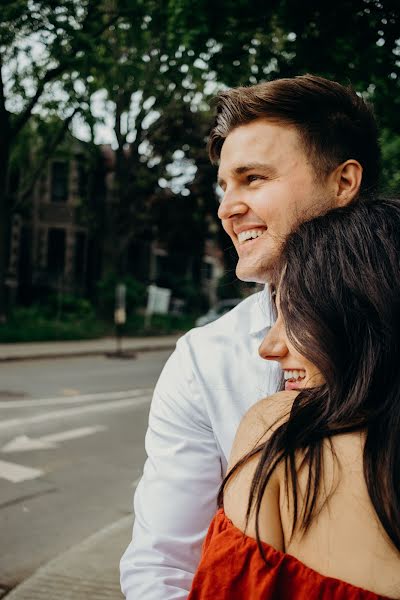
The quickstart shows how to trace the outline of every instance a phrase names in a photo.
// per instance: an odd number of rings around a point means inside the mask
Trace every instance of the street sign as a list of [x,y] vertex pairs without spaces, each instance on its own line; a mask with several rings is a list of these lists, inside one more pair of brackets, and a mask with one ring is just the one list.
[[171,290],[166,288],[161,288],[155,285],[149,285],[148,288],[148,299],[146,311],[146,315],[157,314],[167,314],[168,312],[171,295]]

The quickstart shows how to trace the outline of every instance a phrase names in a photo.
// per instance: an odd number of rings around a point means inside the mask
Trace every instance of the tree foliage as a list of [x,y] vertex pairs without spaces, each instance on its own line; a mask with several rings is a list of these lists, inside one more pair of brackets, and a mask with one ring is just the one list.
[[[343,0],[322,6],[317,0],[260,2],[256,0],[198,0],[195,7],[187,0],[171,0],[161,3],[150,0],[5,0],[0,8],[0,125],[3,142],[0,147],[0,314],[4,309],[3,283],[6,276],[9,221],[16,206],[11,190],[17,163],[29,165],[20,183],[19,198],[27,198],[41,169],[77,117],[86,125],[93,143],[100,119],[94,101],[101,92],[108,116],[113,120],[115,158],[112,198],[98,218],[97,229],[108,270],[124,274],[129,267],[129,249],[134,239],[147,243],[156,235],[178,254],[193,258],[194,272],[201,270],[199,261],[216,212],[214,184],[215,170],[209,164],[205,151],[205,141],[210,123],[209,98],[220,87],[252,84],[271,78],[312,72],[354,85],[358,91],[373,101],[382,127],[386,178],[394,190],[400,180],[397,152],[400,129],[399,92],[400,36],[398,3],[391,0]],[[26,155],[27,141],[32,141],[34,119],[43,119],[50,134],[46,144],[36,142],[34,157]]]
[[346,83],[350,81],[358,91],[366,93],[373,99],[383,124],[397,130],[399,126],[400,28],[400,5],[392,0],[341,0],[323,5],[316,0],[306,0],[301,3],[291,0],[275,1],[264,3],[253,0],[249,2],[228,0],[202,1],[199,10],[192,11],[192,4],[187,0],[169,0],[169,39],[171,46],[180,40],[198,54],[209,54],[209,69],[215,71],[218,80],[229,86],[246,85],[274,77],[282,77],[311,72]]
[[[10,166],[13,152],[20,141],[20,136],[27,136],[26,129],[35,113],[50,115],[55,114],[65,119],[52,142],[60,141],[70,121],[77,111],[87,108],[88,99],[86,82],[90,84],[91,71],[101,58],[98,47],[105,42],[105,34],[118,19],[120,14],[110,9],[107,2],[67,0],[60,4],[51,0],[15,0],[1,3],[0,14],[0,127],[3,142],[0,146],[0,316],[4,317],[6,306],[6,290],[5,283],[7,276],[10,223],[15,206],[10,181]],[[37,164],[33,165],[31,175],[38,173],[45,157],[41,154]]]

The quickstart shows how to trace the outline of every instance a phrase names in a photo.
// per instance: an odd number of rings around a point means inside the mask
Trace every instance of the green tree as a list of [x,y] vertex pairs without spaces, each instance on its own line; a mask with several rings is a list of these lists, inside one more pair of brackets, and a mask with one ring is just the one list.
[[382,153],[383,189],[384,193],[391,194],[400,194],[400,134],[396,134],[387,129],[383,129],[381,137]]
[[[2,3],[0,10],[0,130],[3,138],[0,147],[0,318],[4,320],[6,312],[6,282],[8,265],[10,222],[15,208],[13,190],[11,186],[10,168],[13,152],[21,136],[28,135],[26,129],[35,113],[47,115],[56,114],[63,120],[47,148],[47,152],[61,140],[71,120],[78,110],[85,110],[87,103],[87,87],[82,83],[90,80],[91,69],[101,58],[101,45],[105,43],[105,34],[121,15],[110,9],[107,2],[98,2],[94,0],[66,0],[61,4],[48,0],[9,0]],[[46,151],[32,167],[31,180],[26,182],[29,189],[34,183],[35,176],[46,161]]]
[[318,0],[307,0],[301,3],[291,0],[263,3],[253,0],[249,2],[229,0],[216,0],[210,4],[207,0],[200,0],[201,6],[194,12],[189,0],[169,0],[169,39],[172,46],[179,41],[198,55],[205,57],[208,71],[222,84],[230,86],[247,85],[271,78],[291,76],[311,72],[346,83],[351,82],[355,88],[373,101],[382,126],[396,132],[400,130],[400,4],[392,0],[340,0],[322,5]]
[[[155,192],[152,204],[153,221],[157,228],[157,238],[168,247],[170,262],[176,262],[175,271],[181,273],[180,287],[196,289],[197,298],[199,285],[201,280],[206,239],[218,232],[217,203],[215,192],[216,169],[211,165],[206,152],[206,142],[210,120],[209,110],[194,110],[190,105],[180,101],[174,101],[166,108],[158,121],[150,128],[149,135],[155,155],[160,157],[159,169],[161,182],[164,187]],[[181,291],[177,290],[178,295],[186,295]]]
[[350,80],[364,92],[371,83],[390,89],[398,85],[399,66],[398,62],[400,26],[399,16],[400,10],[398,3],[391,0],[343,0],[322,6],[317,0],[307,0],[300,4],[293,0],[287,0],[264,3],[253,0],[216,0],[211,3],[206,0],[201,0],[196,11],[192,11],[192,4],[186,0],[169,0],[169,38],[171,45],[180,43],[191,49],[198,55],[205,53],[210,55],[208,63],[210,70],[215,70],[219,81],[229,86],[252,83],[274,76],[291,76],[309,71],[341,80]]
[[115,161],[112,185],[112,200],[107,206],[106,229],[104,233],[105,247],[105,271],[117,271],[122,277],[129,268],[128,251],[131,244],[140,240],[149,245],[154,234],[152,206],[152,199],[159,189],[159,180],[169,159],[182,142],[182,138],[175,135],[174,126],[170,129],[167,141],[161,152],[153,146],[155,131],[163,129],[163,115],[167,113],[169,126],[178,122],[196,98],[199,86],[202,86],[201,69],[193,65],[193,52],[186,52],[178,46],[172,49],[167,47],[167,6],[153,1],[138,5],[136,19],[122,20],[107,33],[110,50],[107,67],[96,72],[96,86],[106,91],[107,106],[114,119],[114,137]]

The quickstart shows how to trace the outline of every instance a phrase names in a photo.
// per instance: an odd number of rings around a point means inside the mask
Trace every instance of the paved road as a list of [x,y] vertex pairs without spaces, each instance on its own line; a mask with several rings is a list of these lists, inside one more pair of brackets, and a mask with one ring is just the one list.
[[99,357],[46,361],[37,361],[0,365],[0,524],[2,544],[0,559],[0,588],[12,588],[49,560],[105,526],[130,513],[133,486],[140,476],[145,458],[144,438],[152,389],[169,352],[140,354],[136,360],[121,360]]

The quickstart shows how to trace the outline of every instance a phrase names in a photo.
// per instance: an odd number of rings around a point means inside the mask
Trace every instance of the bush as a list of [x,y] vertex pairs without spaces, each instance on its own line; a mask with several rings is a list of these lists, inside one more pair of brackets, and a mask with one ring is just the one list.
[[56,294],[52,294],[47,297],[45,301],[41,301],[38,305],[27,310],[39,311],[40,314],[51,320],[75,320],[95,319],[95,312],[93,306],[87,299],[69,294],[58,295]]
[[140,336],[163,335],[184,332],[194,327],[195,316],[189,315],[191,316],[165,315],[152,315],[148,325],[146,323],[146,318],[144,314],[135,314],[130,316],[122,330],[123,335],[132,336]]
[[196,285],[192,280],[185,277],[176,277],[170,273],[166,272],[157,284],[161,287],[165,287],[171,289],[173,297],[183,300],[185,304],[185,310],[191,313],[201,313],[208,309],[208,300],[207,298],[201,289],[199,284]]
[[84,318],[77,318],[70,315],[59,320],[49,317],[46,310],[39,306],[35,306],[28,308],[15,308],[6,324],[0,324],[0,342],[5,343],[18,342],[51,341],[71,340],[90,339],[103,336],[111,332],[109,326],[102,322],[95,319],[93,314]]
[[129,276],[118,278],[115,273],[110,273],[97,283],[98,302],[97,303],[101,315],[108,320],[113,320],[115,305],[115,300],[116,286],[119,284],[126,284],[126,310],[128,315],[134,313],[138,307],[145,306],[147,292],[147,288],[144,284]]
[[[90,339],[115,334],[115,328],[113,320],[114,299],[109,292],[108,300],[109,312],[104,320],[98,318],[91,304],[85,299],[69,295],[60,296],[54,295],[48,296],[44,302],[28,307],[18,307],[14,309],[7,322],[0,325],[0,343],[47,341],[77,340]],[[194,317],[177,315],[153,315],[148,327],[145,320],[145,315],[131,309],[134,302],[144,297],[140,291],[140,287],[135,280],[128,281],[129,293],[127,304],[127,322],[122,328],[122,335],[129,336],[164,335],[189,330],[194,324]],[[111,284],[105,287],[106,291],[112,289]]]

